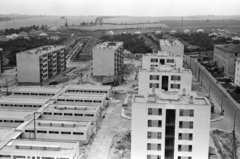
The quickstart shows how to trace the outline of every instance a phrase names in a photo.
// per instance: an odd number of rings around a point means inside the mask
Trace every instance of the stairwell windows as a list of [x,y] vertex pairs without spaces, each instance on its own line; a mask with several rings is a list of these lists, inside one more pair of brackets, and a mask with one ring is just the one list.
[[159,75],[150,75],[150,80],[159,80]]

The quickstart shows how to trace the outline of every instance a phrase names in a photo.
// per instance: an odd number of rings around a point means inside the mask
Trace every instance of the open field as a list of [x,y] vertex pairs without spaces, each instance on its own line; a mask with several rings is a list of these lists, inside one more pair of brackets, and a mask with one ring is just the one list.
[[119,29],[134,28],[138,28],[142,27],[140,28],[155,27],[160,27],[164,28],[169,26],[166,26],[166,25],[162,23],[157,23],[159,24],[142,24],[126,25],[111,25],[107,24],[92,26],[80,26],[68,27],[71,28],[79,29],[88,30],[101,30],[105,29],[103,30]]
[[[2,30],[8,28],[17,28],[29,26],[36,25],[41,25],[54,26],[55,23],[58,26],[63,26],[65,23],[65,19],[61,19],[60,17],[30,17],[32,18],[22,19],[17,19],[9,21],[0,22],[0,30]],[[79,17],[67,17],[68,21],[68,25],[70,26],[75,25],[80,25],[80,23],[84,22],[89,23],[92,21],[94,22],[96,17],[83,17],[77,16]]]
[[[119,24],[124,23],[143,23],[154,22],[167,21],[178,20],[180,21],[182,17],[180,16],[175,16],[173,17],[118,17],[106,19],[104,19],[104,23],[115,23]],[[185,16],[184,15],[183,20],[194,20],[203,21],[208,19],[209,20],[218,20],[227,19],[240,20],[240,16]]]

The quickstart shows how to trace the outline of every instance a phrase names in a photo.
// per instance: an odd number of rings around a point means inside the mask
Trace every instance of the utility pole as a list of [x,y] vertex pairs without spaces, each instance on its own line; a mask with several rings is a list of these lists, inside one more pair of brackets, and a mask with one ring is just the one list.
[[35,112],[36,114],[35,110],[33,114],[34,114],[34,139],[36,139],[36,129],[35,116]]

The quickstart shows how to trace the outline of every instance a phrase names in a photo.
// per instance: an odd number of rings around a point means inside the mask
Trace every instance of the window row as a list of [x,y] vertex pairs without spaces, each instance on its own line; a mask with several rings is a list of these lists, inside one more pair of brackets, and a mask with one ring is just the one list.
[[[166,62],[167,63],[174,63],[174,59],[159,59],[159,63],[164,64],[165,64],[165,60]],[[158,62],[158,59],[154,58],[153,58],[149,61],[154,62]]]
[[159,155],[147,155],[147,159],[161,159],[161,156]]
[[178,159],[192,159],[192,157],[186,156],[178,156]]
[[[159,83],[149,83],[149,88],[159,88]],[[180,89],[180,84],[172,84],[170,85],[172,89]]]
[[[84,135],[84,133],[82,132],[72,132],[60,131],[62,132],[56,131],[49,131],[41,130],[37,130],[36,133],[40,133],[45,134],[49,133],[50,134],[63,134],[72,135],[70,134],[75,135]],[[25,130],[25,133],[34,133],[34,130]]]
[[81,116],[94,117],[94,114],[85,114],[71,113],[57,113],[47,112],[43,112],[44,115],[56,115],[63,116],[61,115],[68,116]]
[[56,94],[42,93],[25,93],[15,92],[12,94],[17,95],[31,95],[44,96],[53,96]]
[[67,99],[57,99],[57,101],[71,102],[78,102],[91,103],[100,103],[103,101],[99,100],[81,100]]
[[107,95],[107,91],[101,91],[87,90],[72,90],[70,89],[65,92],[80,92],[93,93],[106,93]]
[[[181,76],[173,75],[172,77],[171,75],[171,80],[174,81],[181,81]],[[159,80],[160,78],[160,76],[158,75],[150,75],[149,78],[151,80]]]
[[21,120],[0,120],[0,123],[23,123],[25,121]]
[[161,144],[151,143],[147,143],[147,150],[154,150],[161,151]]
[[179,133],[178,138],[180,140],[193,140],[193,134],[191,133]]
[[162,127],[162,121],[160,120],[148,120],[148,127]]
[[[56,158],[52,157],[38,157],[32,156],[33,157],[29,156],[25,157],[27,156],[19,156],[13,155],[13,159],[69,159],[69,158],[55,157]],[[11,156],[9,155],[0,155],[0,158],[11,158]]]
[[180,109],[179,115],[182,116],[188,116],[193,117],[194,115],[194,110],[192,109]]
[[42,106],[40,105],[29,105],[23,104],[25,105],[17,104],[0,104],[0,106],[11,107],[34,107],[39,108]]

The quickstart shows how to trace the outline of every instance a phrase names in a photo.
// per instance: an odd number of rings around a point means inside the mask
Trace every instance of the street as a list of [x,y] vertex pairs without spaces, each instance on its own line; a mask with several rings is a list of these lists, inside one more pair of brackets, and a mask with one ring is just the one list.
[[[213,99],[220,105],[221,105],[221,101],[223,101],[222,104],[224,110],[227,116],[227,118],[222,121],[216,123],[212,123],[211,126],[213,128],[217,128],[225,130],[229,132],[232,132],[233,128],[234,118],[234,114],[237,109],[239,109],[240,105],[239,104],[235,105],[229,98],[227,94],[225,97],[226,92],[223,93],[221,89],[219,89],[217,85],[221,85],[219,83],[217,84],[215,79],[210,78],[209,74],[206,69],[202,66],[199,67],[197,60],[198,59],[192,59],[192,57],[189,63],[190,63],[190,67],[193,73],[199,81],[199,82],[203,84],[208,91],[209,91],[209,86],[210,84],[210,88],[211,98]],[[240,116],[240,110],[236,115],[236,126],[235,128],[236,134],[240,135],[240,120],[239,122]]]

